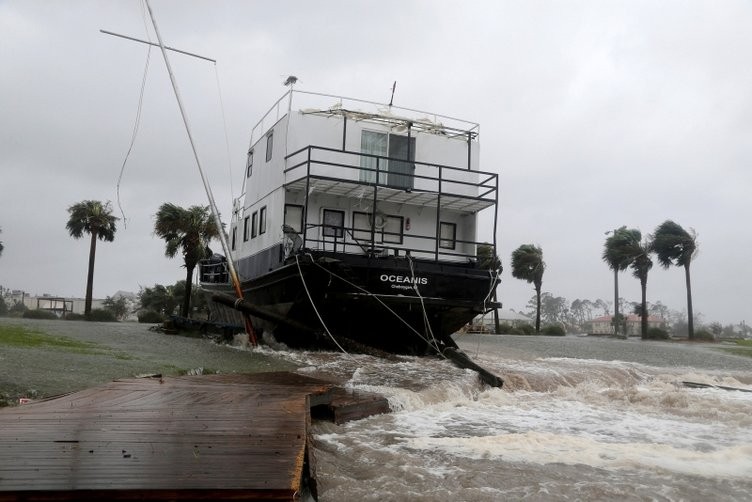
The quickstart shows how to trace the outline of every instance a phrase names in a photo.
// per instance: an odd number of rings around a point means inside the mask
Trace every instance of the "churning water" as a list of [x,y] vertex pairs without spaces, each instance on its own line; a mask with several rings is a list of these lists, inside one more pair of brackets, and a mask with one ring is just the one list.
[[508,500],[750,500],[752,489],[752,393],[711,388],[687,388],[683,380],[752,390],[752,359],[723,354],[719,349],[686,344],[594,339],[581,337],[549,338],[544,337],[468,336],[458,339],[463,349],[483,366],[506,379],[503,390],[480,386],[476,374],[440,360],[403,358],[396,361],[328,353],[289,353],[307,366],[301,371],[334,376],[346,381],[348,387],[387,395],[394,412],[341,425],[315,423],[313,430],[315,464],[320,501],[365,500],[487,501]]

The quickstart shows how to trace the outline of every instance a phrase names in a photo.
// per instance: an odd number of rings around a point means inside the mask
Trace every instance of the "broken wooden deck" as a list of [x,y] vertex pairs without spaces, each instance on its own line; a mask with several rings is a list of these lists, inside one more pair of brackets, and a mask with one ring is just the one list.
[[349,393],[328,382],[293,373],[280,372],[236,375],[213,375],[121,380],[51,400],[0,410],[0,500],[295,500],[306,487],[308,433],[312,408],[336,422],[389,411],[384,397]]

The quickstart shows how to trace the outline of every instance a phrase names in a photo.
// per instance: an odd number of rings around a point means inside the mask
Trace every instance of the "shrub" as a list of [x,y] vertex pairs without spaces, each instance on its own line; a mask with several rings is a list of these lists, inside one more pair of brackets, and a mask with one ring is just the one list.
[[90,321],[99,322],[116,322],[117,320],[115,316],[111,311],[102,309],[93,309],[87,317],[86,315],[86,320]]
[[715,341],[715,338],[713,334],[704,328],[699,330],[695,331],[694,336],[694,340],[699,341]]
[[41,319],[54,320],[59,319],[55,313],[45,310],[39,309],[35,309],[33,310],[29,310],[25,311],[22,315],[23,318],[34,319]]
[[535,328],[531,324],[525,323],[519,325],[512,330],[512,334],[525,335],[535,335]]
[[649,328],[646,334],[646,339],[659,340],[666,340],[670,338],[668,332],[663,329],[655,327],[651,327],[653,328]]
[[137,315],[139,323],[146,323],[155,324],[162,323],[164,320],[163,316],[159,313],[152,310],[143,310],[139,311]]
[[566,334],[565,330],[562,326],[556,325],[546,325],[541,330],[541,334],[548,336],[563,336]]
[[64,318],[66,320],[75,321],[86,320],[86,318],[83,314],[71,313],[73,312],[66,314]]

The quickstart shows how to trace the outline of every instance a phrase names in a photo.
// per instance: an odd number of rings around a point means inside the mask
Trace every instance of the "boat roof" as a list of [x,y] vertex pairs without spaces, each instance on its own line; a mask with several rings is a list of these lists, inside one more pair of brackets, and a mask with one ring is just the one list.
[[252,129],[250,145],[254,145],[261,136],[290,110],[294,109],[305,114],[314,114],[330,116],[341,116],[351,120],[385,124],[398,130],[405,130],[409,127],[413,130],[446,136],[463,140],[477,141],[479,134],[479,124],[474,122],[435,113],[355,98],[309,91],[295,90],[291,89],[281,96]]

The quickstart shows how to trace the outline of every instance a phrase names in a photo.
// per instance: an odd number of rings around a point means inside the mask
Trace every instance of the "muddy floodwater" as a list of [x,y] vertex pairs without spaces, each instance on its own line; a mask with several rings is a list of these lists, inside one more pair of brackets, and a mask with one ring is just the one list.
[[[718,345],[574,337],[460,336],[457,342],[474,360],[506,380],[502,390],[481,386],[476,375],[442,360],[401,357],[391,361],[360,355],[259,349],[244,351],[196,339],[154,333],[139,325],[31,321],[0,319],[0,325],[17,324],[94,344],[92,350],[69,351],[47,347],[0,346],[0,392],[30,388],[44,395],[76,390],[116,378],[149,372],[179,373],[191,371],[234,372],[291,369],[309,375],[334,377],[351,388],[378,392],[388,397],[394,412],[340,425],[317,422],[312,427],[313,454],[320,501],[368,500],[389,501],[609,500],[716,501],[749,500],[752,486],[752,391],[752,363],[752,358],[725,353]],[[686,387],[683,382],[706,384],[704,388]]]

